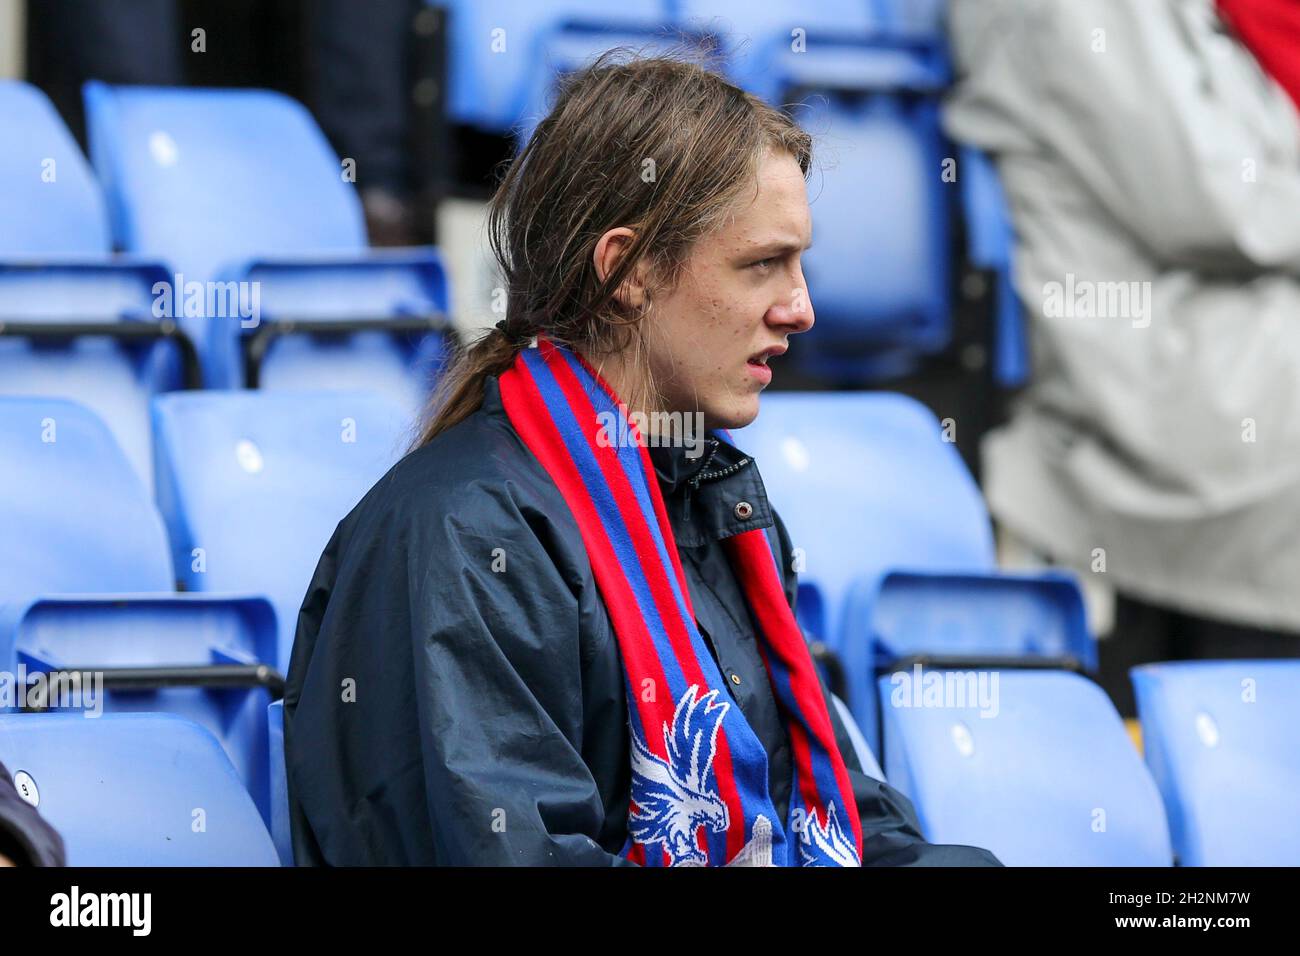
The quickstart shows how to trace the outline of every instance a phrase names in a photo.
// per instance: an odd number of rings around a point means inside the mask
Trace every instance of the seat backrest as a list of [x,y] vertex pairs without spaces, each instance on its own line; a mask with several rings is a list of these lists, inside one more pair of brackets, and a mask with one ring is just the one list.
[[[846,640],[874,640],[873,668],[916,653],[968,657],[1073,657],[1086,667],[1095,667],[1095,646],[1087,625],[1085,606],[1077,583],[1065,572],[1053,572],[1041,575],[986,574],[978,575],[938,575],[895,572],[886,576],[872,595],[863,595],[862,618],[846,622]],[[846,613],[853,617],[857,602],[852,598]]]
[[0,715],[0,758],[12,775],[25,774],[26,796],[62,836],[71,866],[276,866],[278,861],[273,843],[254,805],[217,741],[207,731],[184,719],[162,714],[105,715],[90,721],[80,714]]
[[266,594],[276,606],[281,638],[278,666],[287,667],[298,612],[319,558],[339,522],[403,452],[403,441],[411,424],[408,412],[385,398],[362,392],[206,392],[171,393],[154,399],[157,498],[168,527],[178,579],[191,591],[250,591]]
[[869,0],[872,7],[887,24],[888,31],[895,37],[942,43],[945,37],[945,19],[949,0]]
[[770,91],[761,73],[769,66],[775,49],[801,44],[801,55],[818,56],[819,40],[826,37],[862,37],[881,31],[885,26],[871,4],[862,0],[823,0],[812,4],[792,0],[758,3],[735,0],[679,0],[675,5],[678,23],[685,29],[707,33],[718,37],[727,56],[729,73],[740,86],[765,94]]
[[817,317],[817,328],[800,347],[859,359],[892,347],[923,355],[941,348],[950,340],[950,200],[940,174],[945,153],[939,124],[937,99],[883,93],[852,97],[821,93],[810,96],[798,117],[817,138],[815,167],[809,178],[809,197],[814,226],[814,245],[804,256],[805,277]]
[[540,41],[565,21],[611,24],[667,22],[669,4],[661,0],[624,0],[613,10],[607,0],[565,0],[538,4],[535,0],[447,0],[433,5],[447,8],[449,47],[453,52],[449,72],[448,111],[456,120],[497,132],[506,132],[520,119],[527,102],[536,92],[527,89]]
[[1106,694],[1096,684],[1072,672],[1002,670],[973,672],[915,671],[883,676],[879,683],[884,715],[884,760],[887,780],[912,800],[928,841],[987,847],[1006,865],[1104,866],[1169,866],[1173,860],[1164,810],[1156,787]]
[[80,404],[56,398],[0,398],[0,442],[5,464],[0,470],[0,601],[29,599],[42,594],[171,591],[174,586],[164,526],[145,488],[102,421]]
[[1300,748],[1295,737],[1300,723],[1300,660],[1238,660],[1164,663],[1141,666],[1132,670],[1147,762],[1163,795],[1178,862],[1190,866],[1300,866],[1300,825],[1296,824],[1300,786]]
[[102,195],[90,169],[76,143],[49,100],[37,88],[18,81],[0,80],[0,179],[5,185],[0,191],[0,258],[33,258],[55,256],[104,256],[110,249],[108,222]]
[[190,280],[209,281],[223,269],[253,258],[316,253],[358,253],[368,246],[360,202],[337,157],[306,108],[280,93],[262,90],[228,90],[111,86],[93,81],[84,88],[91,157],[106,190],[115,240],[128,251],[166,260]]
[[[763,397],[757,421],[733,434],[737,447],[754,456],[769,497],[790,532],[801,582],[813,586],[818,598],[800,603],[805,627],[834,647],[839,639],[842,602],[856,578],[877,579],[890,570],[982,571],[994,565],[992,532],[980,493],[952,443],[944,441],[942,430],[928,409],[908,397],[887,393],[770,393]],[[808,614],[819,603],[821,613]]]

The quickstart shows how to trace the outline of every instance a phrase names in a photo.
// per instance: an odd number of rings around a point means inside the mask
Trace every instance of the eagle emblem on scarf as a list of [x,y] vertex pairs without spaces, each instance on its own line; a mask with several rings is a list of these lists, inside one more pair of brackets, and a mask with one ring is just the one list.
[[656,756],[636,733],[632,735],[632,810],[629,817],[629,836],[649,849],[661,843],[673,866],[707,865],[707,857],[696,842],[696,834],[701,825],[711,832],[725,832],[729,825],[728,808],[718,794],[712,772],[719,730],[730,703],[718,700],[716,689],[700,697],[698,684],[690,686],[676,705],[671,726],[666,722],[661,726],[668,761]]

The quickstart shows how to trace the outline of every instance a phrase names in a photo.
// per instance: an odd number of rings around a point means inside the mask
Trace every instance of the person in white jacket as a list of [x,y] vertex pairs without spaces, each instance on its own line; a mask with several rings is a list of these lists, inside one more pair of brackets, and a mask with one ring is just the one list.
[[1134,712],[1126,668],[1140,661],[1171,658],[1300,656],[1300,204],[1300,118],[1293,103],[1219,17],[1212,0],[952,0],[949,27],[959,77],[944,115],[949,134],[992,154],[1007,194],[1016,235],[1014,281],[1030,325],[1034,376],[1006,426],[989,435],[982,450],[990,509],[1005,529],[1050,559],[1101,579],[1119,593],[1115,632],[1101,644],[1103,682],[1126,714]]

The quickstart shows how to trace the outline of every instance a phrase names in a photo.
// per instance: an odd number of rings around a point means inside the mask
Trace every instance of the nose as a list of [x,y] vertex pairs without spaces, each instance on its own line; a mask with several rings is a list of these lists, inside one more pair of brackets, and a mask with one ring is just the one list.
[[788,297],[772,306],[765,317],[767,324],[785,334],[797,334],[810,330],[815,322],[815,316],[809,292],[800,272],[796,272],[797,280]]

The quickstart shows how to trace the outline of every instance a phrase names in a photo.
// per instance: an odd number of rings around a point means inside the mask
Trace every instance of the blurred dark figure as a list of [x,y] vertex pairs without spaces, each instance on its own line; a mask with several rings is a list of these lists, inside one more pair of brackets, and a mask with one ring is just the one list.
[[0,866],[30,865],[39,866],[63,866],[66,862],[64,846],[59,834],[17,792],[7,769],[0,763]]
[[985,492],[1000,524],[1039,553],[1110,585],[1119,595],[1114,631],[1100,643],[1102,682],[1126,717],[1136,710],[1127,668],[1158,659],[1300,657],[1300,410],[1300,48],[1300,3],[1291,0],[952,0],[949,28],[960,77],[945,118],[950,134],[994,154],[1015,222],[1015,284],[1029,316],[1035,375],[1007,425],[984,441]]
[[437,94],[416,78],[424,64],[415,60],[426,51],[412,43],[412,30],[420,14],[434,15],[421,0],[317,0],[309,5],[309,38],[308,101],[329,140],[342,157],[356,159],[357,180],[372,245],[412,245],[431,242],[432,211],[423,205],[422,190],[427,169],[416,159],[418,134],[411,121],[421,113],[411,109]]
[[47,94],[84,149],[86,140],[80,88],[87,79],[98,79],[111,84],[178,86],[185,82],[183,51],[187,48],[176,0],[124,0],[110,4],[97,0],[44,0],[28,5],[28,79]]

